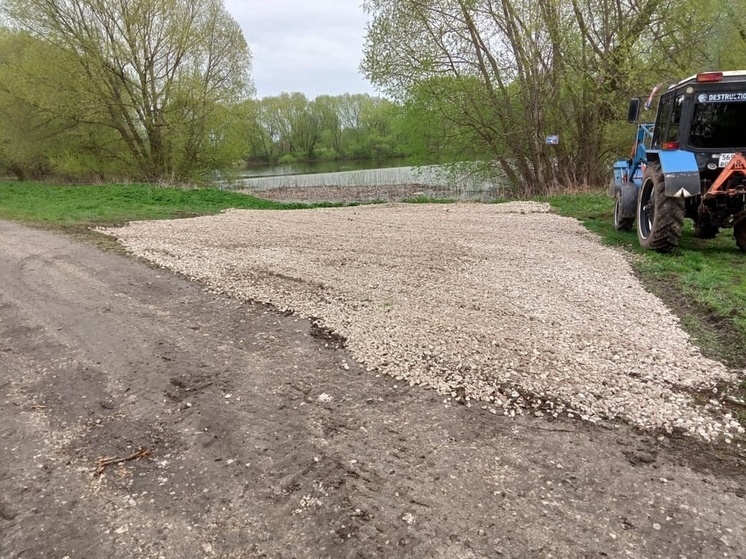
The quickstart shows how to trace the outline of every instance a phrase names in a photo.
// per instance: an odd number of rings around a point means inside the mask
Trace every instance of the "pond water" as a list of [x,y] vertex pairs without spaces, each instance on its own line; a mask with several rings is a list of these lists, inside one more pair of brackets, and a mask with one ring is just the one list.
[[310,174],[330,173],[354,171],[373,169],[394,168],[412,166],[414,162],[409,158],[396,158],[392,159],[360,160],[307,161],[287,163],[252,165],[240,173],[240,178],[265,177]]

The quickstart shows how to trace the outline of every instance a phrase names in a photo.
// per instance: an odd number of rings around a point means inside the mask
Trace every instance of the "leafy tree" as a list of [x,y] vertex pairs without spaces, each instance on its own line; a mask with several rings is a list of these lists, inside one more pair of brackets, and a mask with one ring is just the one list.
[[[469,78],[455,78],[446,76],[429,79],[411,88],[407,99],[402,108],[401,126],[403,130],[402,137],[405,143],[405,149],[420,161],[429,162],[436,158],[443,161],[483,160],[492,157],[489,151],[475,134],[476,127],[467,125],[463,120],[464,109],[463,104],[470,97],[461,93],[470,88],[468,83],[453,84],[454,80],[459,81],[472,80],[471,88],[478,92],[483,90],[480,81]],[[489,125],[489,116],[485,116],[482,121]],[[485,111],[489,105],[481,104]]]
[[[186,176],[201,165],[224,159],[217,146],[221,138],[238,135],[225,134],[232,123],[229,113],[239,107],[251,92],[249,50],[237,22],[226,11],[221,0],[3,0],[2,9],[14,32],[27,34],[65,56],[72,63],[70,76],[57,84],[54,90],[75,103],[62,112],[71,113],[76,124],[108,129],[115,132],[136,173],[151,179]],[[15,95],[22,97],[29,92],[19,92]],[[228,148],[223,155],[236,152]]]
[[83,176],[90,179],[100,178],[103,173],[122,174],[123,168],[116,162],[121,156],[117,135],[113,131],[87,124],[85,118],[88,104],[85,97],[77,98],[58,85],[75,77],[76,61],[69,54],[27,34],[0,29],[0,119],[4,125],[0,129],[0,164],[21,179],[31,178],[40,179],[54,174],[66,177]]
[[312,102],[313,108],[317,115],[320,121],[321,135],[320,141],[330,154],[339,155],[342,151],[342,121],[340,111],[340,97],[324,95],[318,97]]
[[292,130],[293,142],[301,156],[311,160],[314,156],[316,147],[321,135],[322,119],[318,104],[313,102],[309,102],[303,93],[295,93],[290,96],[291,100],[290,108],[291,112],[290,116],[292,124]]
[[743,18],[743,12],[746,7],[744,0],[729,1],[723,0],[691,0],[693,8],[682,25],[689,32],[679,34],[675,52],[670,53],[680,64],[683,74],[690,75],[701,70],[737,70],[746,68],[746,23]]

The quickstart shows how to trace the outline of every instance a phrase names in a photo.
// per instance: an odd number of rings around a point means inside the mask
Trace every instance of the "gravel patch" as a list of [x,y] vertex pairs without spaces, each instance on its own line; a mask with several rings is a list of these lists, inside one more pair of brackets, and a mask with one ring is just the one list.
[[730,441],[744,431],[717,401],[719,383],[734,383],[740,374],[702,356],[664,304],[640,285],[623,255],[602,245],[575,220],[551,214],[547,205],[526,202],[494,205],[389,205],[291,211],[229,211],[216,216],[167,221],[133,222],[123,228],[105,230],[135,254],[205,284],[212,290],[242,299],[261,301],[318,321],[321,326],[344,338],[349,352],[370,370],[395,377],[403,382],[432,388],[447,397],[503,414],[567,415],[594,422],[620,419],[642,428],[686,433],[708,440]]
[[[468,194],[455,189],[420,184],[372,185],[366,186],[319,186],[305,187],[287,186],[264,189],[240,189],[235,192],[257,196],[265,199],[289,203],[296,202],[308,203],[329,202],[344,203],[399,202],[414,198],[444,199],[457,200]],[[486,191],[484,195],[491,195],[494,200],[494,192]]]

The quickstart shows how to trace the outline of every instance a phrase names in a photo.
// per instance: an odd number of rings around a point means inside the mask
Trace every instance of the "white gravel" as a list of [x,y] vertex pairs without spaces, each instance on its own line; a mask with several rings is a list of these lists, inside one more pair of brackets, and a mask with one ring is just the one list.
[[[576,221],[548,213],[548,206],[532,203],[495,204],[395,205],[292,211],[230,211],[212,217],[132,223],[123,228],[107,230],[135,254],[201,282],[213,290],[242,299],[260,301],[313,319],[346,339],[349,352],[367,368],[416,385],[430,386],[448,398],[463,397],[503,414],[569,415],[589,420],[620,419],[645,429],[679,430],[706,439],[730,441],[744,430],[719,407],[716,384],[734,382],[740,374],[702,356],[661,301],[643,289],[622,254],[602,245]],[[713,398],[705,405],[694,403],[693,391],[711,393]]]

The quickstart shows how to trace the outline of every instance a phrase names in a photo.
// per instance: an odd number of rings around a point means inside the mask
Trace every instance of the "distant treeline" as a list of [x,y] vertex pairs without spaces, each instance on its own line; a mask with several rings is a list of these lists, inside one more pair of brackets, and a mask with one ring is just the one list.
[[250,150],[247,155],[249,161],[276,162],[322,159],[369,159],[399,157],[411,154],[412,148],[409,144],[406,121],[400,106],[386,99],[363,94],[347,94],[336,96],[320,96],[310,101],[303,93],[284,93],[251,102],[252,127]]
[[251,115],[252,130],[247,160],[273,163],[299,160],[378,159],[409,156],[416,160],[428,163],[450,158],[463,159],[472,157],[477,153],[466,148],[449,145],[447,135],[442,134],[442,129],[424,117],[417,105],[364,94],[322,95],[310,101],[304,94],[296,92],[267,97],[248,102],[247,113]]

